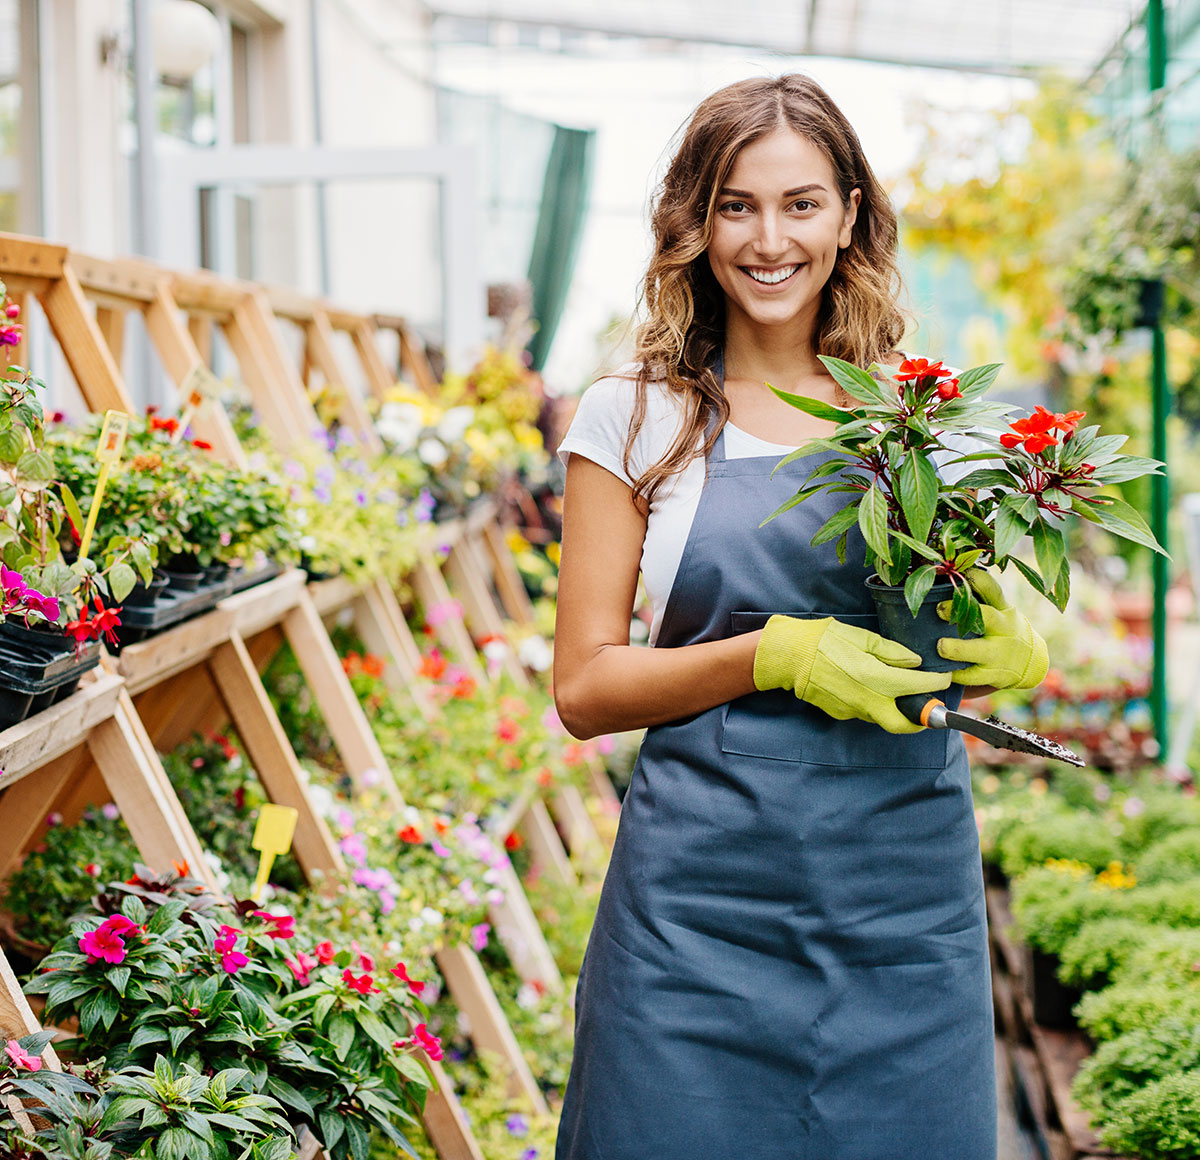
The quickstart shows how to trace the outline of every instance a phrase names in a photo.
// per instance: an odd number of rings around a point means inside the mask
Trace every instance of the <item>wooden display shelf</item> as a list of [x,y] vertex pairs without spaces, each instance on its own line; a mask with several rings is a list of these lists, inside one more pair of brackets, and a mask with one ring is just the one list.
[[1024,958],[1008,933],[1013,921],[1005,889],[990,886],[986,892],[991,949],[993,998],[1004,1045],[1015,1080],[1026,1100],[1033,1126],[1051,1160],[1124,1160],[1103,1145],[1091,1125],[1089,1117],[1075,1102],[1070,1091],[1077,1070],[1093,1049],[1082,1031],[1047,1028],[1033,1021],[1033,1004],[1023,984]]

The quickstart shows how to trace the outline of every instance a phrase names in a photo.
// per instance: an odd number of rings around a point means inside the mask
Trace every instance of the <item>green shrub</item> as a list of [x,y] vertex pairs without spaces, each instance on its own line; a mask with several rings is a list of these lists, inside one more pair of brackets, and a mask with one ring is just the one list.
[[1114,981],[1155,979],[1174,986],[1190,986],[1200,982],[1200,930],[1160,927],[1138,947],[1134,949],[1114,976]]
[[1151,1028],[1137,1028],[1100,1045],[1094,1054],[1084,1061],[1074,1081],[1073,1094],[1078,1103],[1099,1123],[1107,1119],[1107,1112],[1120,1100],[1167,1076],[1200,1067],[1200,1025],[1169,1018]]
[[1200,1070],[1192,1070],[1158,1080],[1131,1095],[1112,1108],[1108,1120],[1099,1131],[1102,1139],[1118,1152],[1146,1160],[1194,1160],[1200,1153]]
[[1200,877],[1200,828],[1177,831],[1158,841],[1139,855],[1136,868],[1139,882],[1150,884],[1162,882],[1177,882]]
[[1129,957],[1157,935],[1161,928],[1135,918],[1115,917],[1088,922],[1066,940],[1059,951],[1060,963],[1057,976],[1065,985],[1096,989],[1111,981]]
[[1080,1026],[1099,1044],[1139,1028],[1152,1030],[1158,1025],[1170,1019],[1200,1024],[1200,986],[1174,986],[1161,980],[1145,980],[1132,977],[1116,983],[1100,991],[1085,994],[1075,1008]]
[[[1177,785],[1145,780],[1135,787],[1135,792],[1125,799],[1120,815],[1121,823],[1120,843],[1127,857],[1138,857],[1151,846],[1176,833],[1200,827],[1200,799],[1183,797]],[[1140,812],[1130,814],[1130,808],[1136,801],[1143,807]]]
[[1123,857],[1121,844],[1102,821],[1091,814],[1071,812],[1041,813],[1041,815],[1007,828],[998,836],[996,845],[999,864],[1006,875],[1012,878],[1029,868],[1042,865],[1049,859],[1072,859],[1098,870]]

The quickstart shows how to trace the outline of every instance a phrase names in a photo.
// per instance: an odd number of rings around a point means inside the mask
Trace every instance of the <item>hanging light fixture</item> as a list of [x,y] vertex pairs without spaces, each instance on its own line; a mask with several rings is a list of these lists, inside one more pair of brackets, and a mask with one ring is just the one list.
[[151,36],[155,67],[159,75],[175,81],[188,81],[212,61],[220,47],[220,26],[214,14],[197,0],[156,0],[151,9]]

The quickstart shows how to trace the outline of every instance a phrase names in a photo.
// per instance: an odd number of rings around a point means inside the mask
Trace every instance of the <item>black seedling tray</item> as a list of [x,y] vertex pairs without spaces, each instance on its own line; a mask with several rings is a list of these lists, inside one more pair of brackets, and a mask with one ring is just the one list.
[[269,561],[261,567],[249,570],[245,569],[234,569],[231,573],[232,592],[236,593],[265,582],[281,574],[283,570],[280,565],[273,561]]
[[27,682],[36,682],[73,672],[81,658],[90,657],[93,662],[86,667],[94,667],[99,657],[99,646],[94,641],[77,649],[74,641],[67,637],[28,630],[22,625],[14,625],[4,622],[0,627],[0,679],[12,674]]
[[72,694],[78,687],[82,675],[98,665],[100,654],[99,644],[93,641],[82,647],[77,656],[73,648],[65,658],[51,649],[42,650],[53,655],[50,661],[42,663],[25,648],[14,646],[11,640],[0,637],[0,730],[6,729]]
[[149,636],[211,609],[216,603],[233,593],[232,580],[227,577],[219,581],[202,585],[194,591],[187,592],[168,587],[152,604],[122,608],[121,625],[116,631],[118,643],[114,651],[118,652],[125,646],[142,640]]

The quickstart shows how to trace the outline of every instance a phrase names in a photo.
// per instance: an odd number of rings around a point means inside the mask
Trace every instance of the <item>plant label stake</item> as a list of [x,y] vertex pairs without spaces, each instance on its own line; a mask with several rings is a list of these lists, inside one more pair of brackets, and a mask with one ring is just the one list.
[[182,438],[194,415],[208,402],[219,397],[222,389],[222,382],[202,363],[196,363],[180,386],[185,399],[184,407],[178,419],[178,425],[171,437],[171,443],[178,443]]
[[95,491],[92,498],[88,517],[79,546],[79,556],[81,560],[87,557],[102,501],[111,470],[120,460],[128,429],[129,416],[123,412],[108,409],[105,415],[95,455],[100,467]]
[[261,903],[274,860],[279,855],[287,853],[291,846],[299,813],[295,808],[268,803],[261,807],[251,844],[252,848],[260,852],[260,860],[252,895],[255,900]]

